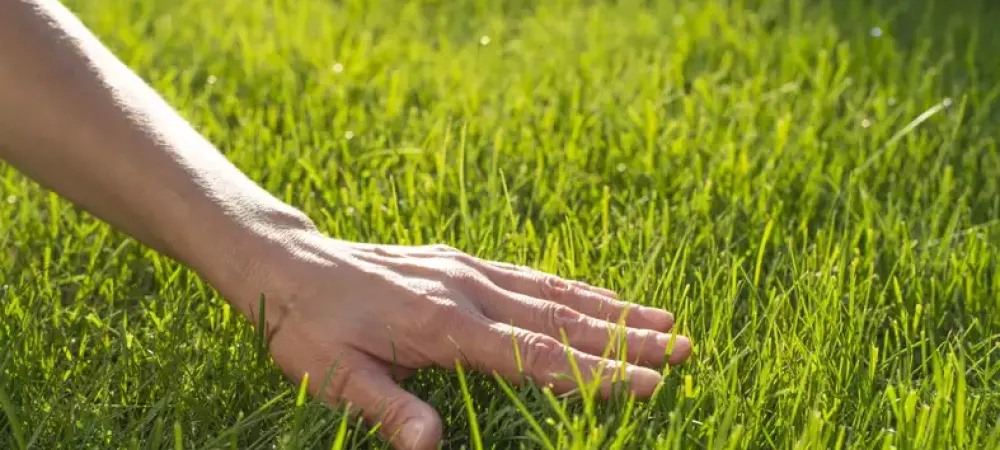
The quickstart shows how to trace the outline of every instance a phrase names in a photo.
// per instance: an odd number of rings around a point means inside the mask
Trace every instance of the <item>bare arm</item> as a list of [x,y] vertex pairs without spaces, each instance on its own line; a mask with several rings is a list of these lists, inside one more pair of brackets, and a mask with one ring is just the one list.
[[54,0],[9,0],[0,2],[0,157],[46,186],[145,243],[219,280],[245,269],[225,266],[244,259],[238,253],[250,235],[267,236],[270,230],[290,227],[311,228],[309,220],[300,212],[279,201],[242,174],[144,82],[108,50],[70,11]]

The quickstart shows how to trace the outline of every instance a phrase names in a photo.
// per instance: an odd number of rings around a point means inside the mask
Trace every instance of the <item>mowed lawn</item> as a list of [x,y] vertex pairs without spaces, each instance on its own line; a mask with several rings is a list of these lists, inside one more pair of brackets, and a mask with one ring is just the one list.
[[[342,239],[401,244],[445,243],[484,258],[523,264],[617,290],[624,299],[671,309],[696,348],[689,364],[665,369],[667,381],[652,400],[560,398],[536,387],[503,385],[486,373],[459,374],[429,369],[405,384],[439,410],[446,424],[444,448],[667,449],[998,448],[1000,444],[1000,135],[1000,10],[993,0],[885,0],[468,1],[376,2],[317,0],[75,0],[67,5],[249,175],[275,194],[306,211],[324,231]],[[300,394],[258,347],[254,329],[194,273],[136,243],[13,171],[0,165],[0,449],[387,448],[368,425]]]

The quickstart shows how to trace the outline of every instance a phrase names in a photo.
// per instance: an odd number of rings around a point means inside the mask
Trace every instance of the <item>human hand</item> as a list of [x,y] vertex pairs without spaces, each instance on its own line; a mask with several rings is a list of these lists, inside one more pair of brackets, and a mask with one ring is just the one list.
[[[380,431],[397,449],[434,449],[442,435],[441,419],[430,406],[400,387],[396,381],[426,367],[455,368],[457,360],[465,367],[500,375],[517,384],[523,374],[559,393],[577,388],[568,358],[571,354],[587,382],[589,373],[601,375],[601,393],[608,395],[622,368],[616,358],[602,359],[623,314],[627,349],[625,371],[630,391],[638,397],[649,397],[661,380],[660,372],[644,366],[682,363],[692,351],[688,337],[676,336],[669,356],[666,350],[674,318],[666,311],[633,305],[617,300],[611,291],[513,265],[479,259],[446,246],[394,246],[351,243],[325,237],[314,231],[292,233],[254,258],[243,281],[252,280],[253,287],[220,286],[224,296],[244,299],[236,303],[249,318],[256,315],[256,297],[264,293],[271,355],[287,376],[300,383],[305,373],[310,374],[309,391],[334,404],[343,399],[359,409],[368,422],[381,422]],[[523,365],[519,372],[514,342]],[[562,345],[562,329],[570,346]]]

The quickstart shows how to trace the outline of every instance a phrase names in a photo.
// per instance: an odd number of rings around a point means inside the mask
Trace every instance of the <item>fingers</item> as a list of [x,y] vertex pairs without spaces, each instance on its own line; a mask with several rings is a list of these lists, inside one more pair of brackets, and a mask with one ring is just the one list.
[[606,355],[616,358],[620,357],[619,344],[623,344],[625,352],[624,359],[634,364],[649,365],[659,365],[666,361],[672,364],[679,364],[687,358],[691,351],[690,341],[685,336],[676,336],[647,329],[640,329],[621,326],[583,314],[567,306],[544,300],[536,299],[497,288],[484,288],[491,300],[484,303],[485,313],[494,320],[544,334],[561,341],[565,331],[566,342],[572,347],[595,356]]
[[668,312],[660,309],[631,304],[603,295],[581,283],[567,280],[540,272],[529,270],[504,269],[494,263],[488,263],[494,267],[488,276],[499,286],[509,291],[521,293],[530,296],[547,300],[567,306],[586,315],[614,323],[623,323],[629,327],[667,332],[673,328],[675,318]]
[[496,284],[506,290],[553,301],[567,306],[584,314],[614,323],[623,321],[626,326],[667,332],[674,326],[674,318],[668,311],[632,304],[618,300],[616,294],[610,290],[590,285],[579,281],[567,280],[523,266],[508,263],[483,260],[464,253],[452,247],[441,245],[412,248],[408,254],[417,257],[435,257],[445,254],[457,259],[467,265],[481,271]]
[[573,362],[577,366],[580,379],[585,383],[598,382],[599,392],[606,398],[619,386],[627,386],[629,391],[637,397],[644,398],[651,396],[662,379],[659,372],[647,368],[601,358],[566,346],[550,336],[529,331],[484,318],[471,318],[451,338],[457,346],[456,357],[478,370],[490,373],[494,372],[516,383],[520,383],[523,375],[542,385],[549,385],[555,393],[565,393],[579,388],[577,373],[573,368]]
[[335,380],[325,392],[330,400],[343,399],[362,412],[362,416],[371,424],[378,426],[378,432],[398,450],[435,450],[442,435],[442,426],[440,418],[433,408],[412,394],[401,388],[392,378],[389,368],[362,354],[345,360],[344,365],[334,370]]

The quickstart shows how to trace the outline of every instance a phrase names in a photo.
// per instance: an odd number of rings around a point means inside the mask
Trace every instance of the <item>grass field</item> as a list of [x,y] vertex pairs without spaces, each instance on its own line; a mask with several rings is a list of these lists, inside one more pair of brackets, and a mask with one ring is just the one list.
[[[731,0],[625,1],[430,1],[419,2],[74,0],[68,3],[94,31],[255,180],[310,215],[324,231],[343,239],[402,244],[445,243],[484,258],[519,263],[615,289],[628,300],[669,308],[697,345],[690,363],[670,369],[663,388],[650,401],[561,399],[534,387],[510,388],[485,375],[428,370],[406,384],[440,411],[446,426],[445,448],[669,449],[1000,448],[1000,149],[1000,59],[1000,10],[993,1]],[[99,222],[5,166],[0,168],[0,448],[171,448],[385,448],[368,426],[304,397],[254,345],[254,330],[196,275]]]

